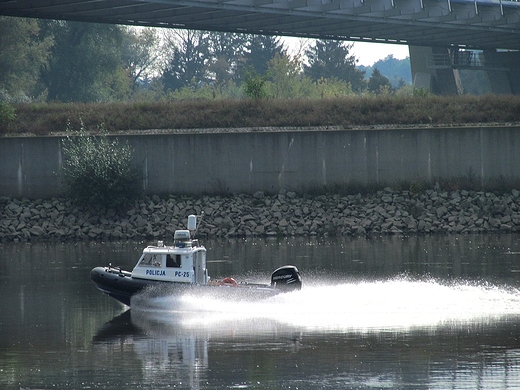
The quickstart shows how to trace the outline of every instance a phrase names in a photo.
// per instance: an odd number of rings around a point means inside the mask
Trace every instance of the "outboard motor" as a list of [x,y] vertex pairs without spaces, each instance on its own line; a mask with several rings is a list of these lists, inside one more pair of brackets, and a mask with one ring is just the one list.
[[271,286],[279,290],[286,291],[293,291],[300,290],[302,286],[302,280],[300,274],[298,270],[295,266],[290,265],[286,265],[279,268],[274,271],[271,276]]

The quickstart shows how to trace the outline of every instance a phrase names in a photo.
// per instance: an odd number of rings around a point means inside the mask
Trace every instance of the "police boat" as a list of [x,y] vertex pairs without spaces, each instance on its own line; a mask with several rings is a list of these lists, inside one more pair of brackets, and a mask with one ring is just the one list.
[[167,247],[162,240],[155,245],[144,248],[143,252],[137,263],[131,272],[111,265],[96,267],[91,270],[91,278],[98,289],[126,305],[131,306],[131,297],[153,286],[161,286],[156,291],[171,292],[177,290],[183,291],[187,289],[201,289],[214,292],[232,292],[235,296],[243,294],[262,298],[272,296],[282,292],[300,290],[302,286],[302,281],[299,271],[295,266],[287,265],[281,267],[272,272],[270,284],[262,284],[243,282],[238,282],[230,277],[214,281],[210,279],[206,265],[206,248],[200,244],[197,239],[192,238],[195,234],[197,226],[197,216],[189,215],[187,230],[175,230],[173,245]]

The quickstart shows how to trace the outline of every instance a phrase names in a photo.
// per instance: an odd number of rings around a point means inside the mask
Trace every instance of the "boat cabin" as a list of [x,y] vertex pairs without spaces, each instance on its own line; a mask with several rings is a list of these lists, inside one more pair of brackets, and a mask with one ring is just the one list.
[[142,255],[134,268],[132,272],[132,278],[136,278],[160,281],[204,285],[208,284],[209,278],[206,266],[206,251],[205,247],[199,244],[198,240],[191,239],[191,235],[190,230],[176,230],[174,236],[174,242],[172,246],[165,246],[163,241],[159,241],[156,246],[149,246],[144,249]]

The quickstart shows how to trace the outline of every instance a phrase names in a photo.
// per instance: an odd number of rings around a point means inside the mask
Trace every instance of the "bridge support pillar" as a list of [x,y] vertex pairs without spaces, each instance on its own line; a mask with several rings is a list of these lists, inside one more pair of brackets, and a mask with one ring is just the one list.
[[498,52],[495,50],[485,50],[481,55],[486,75],[489,81],[491,92],[495,94],[511,94],[520,95],[520,52]]
[[432,59],[436,57],[449,57],[449,48],[414,46],[409,46],[411,68],[413,84],[414,88],[422,88],[435,94],[442,95],[453,95],[462,94],[463,90],[458,71],[450,66],[443,64],[439,65],[434,63]]

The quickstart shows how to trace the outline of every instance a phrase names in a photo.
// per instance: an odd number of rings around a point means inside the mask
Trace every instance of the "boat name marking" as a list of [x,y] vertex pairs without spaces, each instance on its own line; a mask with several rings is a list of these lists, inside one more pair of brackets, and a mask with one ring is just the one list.
[[[148,276],[166,276],[166,271],[164,270],[146,270],[145,274]],[[175,277],[189,278],[191,276],[189,271],[175,271],[174,274]]]
[[166,274],[164,270],[146,270],[146,275],[161,276],[165,276]]

